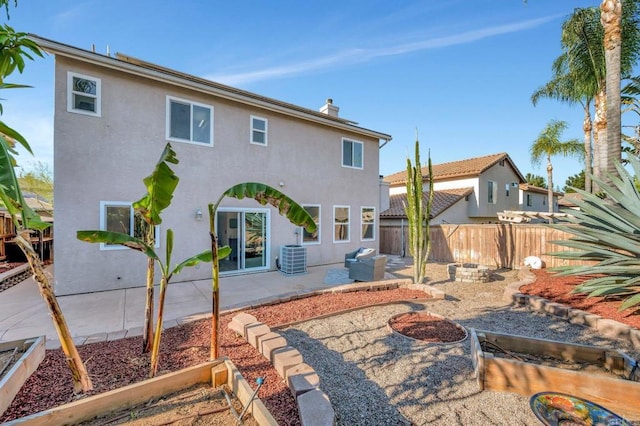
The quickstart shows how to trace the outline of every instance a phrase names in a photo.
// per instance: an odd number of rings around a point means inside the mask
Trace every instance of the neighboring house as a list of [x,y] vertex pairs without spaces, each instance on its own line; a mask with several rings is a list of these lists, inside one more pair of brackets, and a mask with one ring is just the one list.
[[[498,221],[498,213],[505,210],[516,210],[519,205],[519,186],[526,181],[507,153],[499,153],[486,156],[439,164],[432,165],[434,193],[434,200],[431,218],[431,224],[452,223],[489,223]],[[406,170],[384,177],[384,182],[389,186],[389,205],[387,209],[381,209],[381,222],[388,226],[394,226],[399,220],[406,219],[403,206],[406,201],[406,181],[407,177]],[[428,191],[428,167],[423,167],[422,172],[424,181],[423,189]]]
[[[548,189],[534,186],[524,183],[519,186],[519,203],[520,205],[518,210],[523,211],[545,212],[549,212],[548,203]],[[559,212],[559,199],[564,193],[553,191],[553,212]]]
[[[275,209],[252,200],[224,199],[216,218],[220,245],[231,245],[233,255],[221,262],[222,275],[274,270],[281,245],[301,245],[306,248],[306,262],[309,266],[341,262],[345,253],[362,246],[378,249],[379,177],[379,147],[391,139],[390,135],[359,127],[355,122],[338,117],[338,108],[329,100],[318,112],[213,82],[119,54],[111,57],[33,36],[34,40],[45,50],[55,56],[54,162],[56,215],[55,290],[58,295],[141,286],[145,283],[146,258],[140,253],[118,246],[82,243],[76,239],[76,230],[103,229],[121,231],[135,235],[139,225],[130,204],[147,192],[141,180],[152,171],[166,143],[170,141],[180,162],[172,167],[180,179],[171,206],[163,213],[163,222],[157,231],[159,252],[164,253],[165,231],[171,227],[175,234],[173,261],[178,261],[210,247],[207,205],[216,201],[225,189],[242,182],[255,181],[274,186],[307,208],[318,224],[318,231],[310,235],[280,216]],[[211,277],[210,265],[186,269],[172,281],[207,279]]]

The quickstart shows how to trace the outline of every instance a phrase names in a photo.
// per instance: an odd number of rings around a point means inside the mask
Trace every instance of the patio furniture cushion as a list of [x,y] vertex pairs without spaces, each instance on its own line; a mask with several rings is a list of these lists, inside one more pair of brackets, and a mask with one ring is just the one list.
[[354,251],[345,254],[345,261],[344,266],[349,268],[349,263],[359,260],[370,258],[376,255],[376,249],[361,247]]
[[358,281],[378,281],[384,279],[386,262],[387,259],[385,255],[379,255],[349,263],[349,278]]

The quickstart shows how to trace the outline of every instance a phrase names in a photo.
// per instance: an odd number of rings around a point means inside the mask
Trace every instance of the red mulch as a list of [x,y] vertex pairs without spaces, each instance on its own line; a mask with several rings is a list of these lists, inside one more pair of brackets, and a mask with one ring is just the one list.
[[584,294],[572,293],[575,286],[586,280],[588,277],[570,276],[559,276],[543,269],[541,270],[531,270],[536,276],[536,282],[521,287],[520,291],[525,294],[537,295],[552,301],[563,304],[629,325],[630,326],[640,329],[640,310],[636,309],[627,309],[623,311],[619,311],[618,309],[622,302],[620,298],[611,297],[607,298],[601,297],[588,297]]
[[[0,423],[41,411],[85,397],[125,386],[146,379],[149,369],[149,354],[141,354],[142,337],[134,337],[113,341],[79,346],[78,351],[86,366],[95,389],[86,395],[74,396],[70,373],[61,350],[48,350],[44,360],[25,384],[5,413],[0,416]],[[227,328],[228,323],[236,313],[221,315],[220,330],[220,356],[228,356],[253,388],[258,377],[264,377],[265,381],[258,395],[280,425],[300,425],[297,405],[286,384],[268,361],[242,338]],[[356,292],[315,296],[245,311],[253,315],[260,321],[272,327],[356,307],[399,300],[425,298],[424,292],[403,289],[374,292]],[[186,324],[163,331],[158,375],[206,362],[209,358],[210,350],[211,321],[207,319]]]

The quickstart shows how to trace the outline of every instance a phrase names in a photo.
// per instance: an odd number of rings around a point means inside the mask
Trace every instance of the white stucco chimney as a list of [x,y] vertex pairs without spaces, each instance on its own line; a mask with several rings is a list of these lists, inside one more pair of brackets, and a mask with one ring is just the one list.
[[339,107],[334,106],[333,104],[333,100],[330,98],[328,98],[325,105],[324,106],[320,108],[320,112],[329,115],[329,116],[338,117]]

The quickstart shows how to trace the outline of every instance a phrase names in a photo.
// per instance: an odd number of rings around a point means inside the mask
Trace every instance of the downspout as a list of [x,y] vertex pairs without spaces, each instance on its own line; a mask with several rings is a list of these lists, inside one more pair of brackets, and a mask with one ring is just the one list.
[[379,144],[379,149],[382,149],[386,144],[390,142],[392,138],[390,136],[389,138],[384,140],[384,141],[380,146]]

